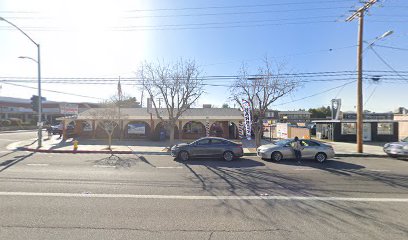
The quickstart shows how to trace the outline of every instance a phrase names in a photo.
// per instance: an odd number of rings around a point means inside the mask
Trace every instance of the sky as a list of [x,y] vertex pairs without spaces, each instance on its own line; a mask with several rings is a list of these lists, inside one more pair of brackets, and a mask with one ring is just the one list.
[[[42,94],[47,100],[77,102],[97,102],[109,98],[116,93],[116,81],[109,84],[85,84],[84,78],[122,78],[122,91],[141,100],[140,87],[125,79],[134,77],[142,62],[173,62],[181,59],[194,59],[199,66],[202,76],[223,76],[237,75],[243,63],[247,64],[250,74],[254,74],[266,56],[273,64],[284,64],[284,73],[300,74],[301,86],[294,92],[274,102],[270,108],[278,110],[293,110],[329,106],[332,98],[342,98],[342,111],[354,111],[356,103],[356,84],[353,76],[345,75],[349,71],[356,71],[356,52],[358,21],[346,22],[346,18],[356,9],[363,5],[357,0],[255,0],[251,1],[203,0],[110,0],[106,1],[80,0],[61,1],[49,0],[1,0],[0,5],[0,16],[15,24],[41,45],[41,56]],[[382,0],[371,8],[365,17],[364,34],[365,47],[364,54],[364,73],[368,75],[363,84],[364,109],[379,112],[392,111],[401,106],[408,107],[406,94],[408,89],[408,3],[404,0]],[[28,98],[36,94],[37,64],[32,60],[18,57],[25,56],[37,60],[37,47],[20,32],[5,22],[0,20],[0,96]],[[220,107],[224,103],[235,106],[229,99],[230,91],[228,87],[218,86],[205,86],[205,92],[196,105],[209,104]],[[212,80],[204,82],[211,85],[229,85],[231,80]],[[380,40],[375,39],[391,29],[392,35]],[[66,78],[65,84],[48,82],[57,78]],[[374,41],[373,50],[365,46]],[[303,73],[321,73],[311,77]],[[326,72],[337,72],[329,77]]]

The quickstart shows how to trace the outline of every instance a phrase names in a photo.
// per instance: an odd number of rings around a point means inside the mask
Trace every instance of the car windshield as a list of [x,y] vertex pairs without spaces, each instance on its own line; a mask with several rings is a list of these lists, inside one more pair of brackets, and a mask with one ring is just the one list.
[[286,140],[282,140],[275,143],[275,145],[283,146],[288,144],[293,140],[287,139]]
[[407,137],[403,139],[402,138],[402,142],[408,142],[408,137]]

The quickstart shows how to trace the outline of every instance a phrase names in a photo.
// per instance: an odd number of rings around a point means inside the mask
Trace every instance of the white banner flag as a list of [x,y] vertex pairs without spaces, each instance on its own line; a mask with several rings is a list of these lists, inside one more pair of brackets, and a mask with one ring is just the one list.
[[244,113],[244,117],[246,132],[246,136],[248,140],[251,140],[251,128],[252,124],[251,117],[251,111],[250,113],[251,107],[249,101],[242,99],[242,105]]

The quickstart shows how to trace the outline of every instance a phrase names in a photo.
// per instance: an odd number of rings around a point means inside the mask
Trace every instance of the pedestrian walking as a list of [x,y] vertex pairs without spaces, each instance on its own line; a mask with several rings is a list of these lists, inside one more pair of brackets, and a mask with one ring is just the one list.
[[301,163],[301,151],[303,150],[303,146],[301,144],[301,142],[300,142],[298,137],[297,136],[294,138],[294,142],[291,143],[293,144],[291,144],[295,154],[296,159],[299,164]]

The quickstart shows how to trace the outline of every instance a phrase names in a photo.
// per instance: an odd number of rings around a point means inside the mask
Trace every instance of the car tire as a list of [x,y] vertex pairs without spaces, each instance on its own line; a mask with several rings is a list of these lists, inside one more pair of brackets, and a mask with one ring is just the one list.
[[234,155],[231,151],[227,151],[223,153],[223,159],[226,161],[232,161],[234,159]]
[[188,161],[189,159],[189,155],[187,151],[181,151],[178,155],[178,159],[182,161]]
[[315,159],[316,160],[321,163],[325,161],[326,159],[327,161],[327,155],[324,153],[320,152],[316,154]]
[[271,155],[271,160],[274,161],[278,162],[282,160],[283,158],[283,157],[282,153],[278,152],[273,152]]

